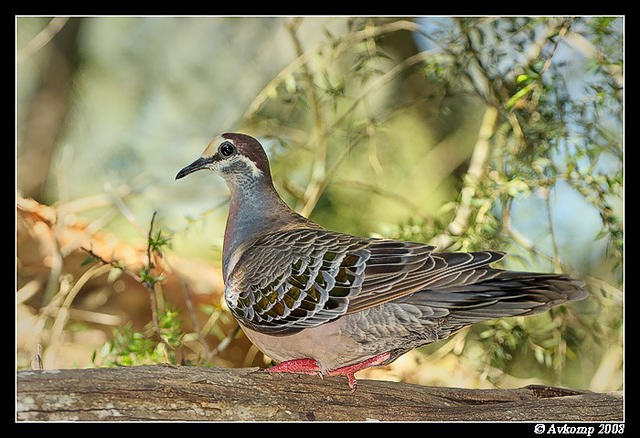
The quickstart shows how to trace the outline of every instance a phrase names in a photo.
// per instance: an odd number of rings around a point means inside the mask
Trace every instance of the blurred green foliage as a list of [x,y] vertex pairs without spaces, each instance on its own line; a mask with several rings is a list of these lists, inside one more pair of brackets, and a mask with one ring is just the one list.
[[[97,18],[84,19],[81,35],[81,67],[74,83],[74,102],[54,163],[48,199],[59,202],[142,179],[129,205],[139,219],[158,209],[164,234],[157,233],[156,240],[181,254],[219,261],[228,194],[222,182],[203,172],[192,175],[188,183],[174,184],[173,174],[196,157],[213,136],[224,131],[244,131],[261,139],[270,158],[276,187],[288,204],[327,228],[349,233],[447,244],[439,250],[502,249],[509,253],[502,266],[511,269],[567,272],[586,281],[591,297],[532,317],[517,317],[480,323],[456,335],[465,341],[453,354],[468,357],[480,377],[499,385],[504,376],[537,377],[545,382],[575,387],[620,389],[622,376],[601,377],[601,369],[621,370],[623,357],[609,352],[622,348],[623,176],[622,119],[622,17],[423,17],[411,19],[366,17],[244,18]],[[164,341],[124,328],[102,350],[106,363],[129,364],[167,360],[176,363],[170,347],[180,344],[180,326],[169,311]],[[487,130],[488,156],[481,162],[479,179],[468,173],[481,129]],[[126,236],[132,226],[122,218],[112,221],[108,228]],[[18,102],[28,101],[33,89],[19,79]],[[466,212],[462,230],[451,230],[463,208]],[[487,108],[498,110],[495,122],[486,123]],[[427,356],[447,341],[420,349]],[[22,19],[18,27],[34,26],[33,19]],[[98,218],[105,211],[97,209],[86,216]],[[472,188],[468,203],[460,193]],[[28,78],[33,65],[24,66]]]
[[144,365],[161,363],[180,364],[176,355],[176,350],[182,346],[182,340],[185,335],[181,329],[182,321],[178,318],[179,312],[168,309],[159,313],[158,330],[155,331],[151,321],[144,332],[134,331],[129,323],[120,329],[113,329],[112,334],[112,339],[105,343],[99,352],[95,351],[92,356],[92,361],[94,365],[111,367],[118,366]]

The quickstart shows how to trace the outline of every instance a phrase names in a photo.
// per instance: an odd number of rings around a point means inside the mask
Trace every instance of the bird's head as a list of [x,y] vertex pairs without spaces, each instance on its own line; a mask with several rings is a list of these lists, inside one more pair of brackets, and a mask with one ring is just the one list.
[[214,138],[205,149],[200,158],[184,168],[176,175],[176,180],[201,169],[210,169],[225,179],[229,184],[241,180],[261,180],[270,181],[270,174],[268,158],[261,145],[255,138],[244,134],[236,133],[225,133]]

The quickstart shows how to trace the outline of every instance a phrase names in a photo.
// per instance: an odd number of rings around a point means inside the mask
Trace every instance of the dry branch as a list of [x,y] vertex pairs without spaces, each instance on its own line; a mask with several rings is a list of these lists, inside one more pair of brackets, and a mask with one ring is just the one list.
[[[64,335],[68,321],[77,320],[97,325],[119,326],[125,321],[132,321],[137,328],[148,322],[149,292],[135,276],[149,262],[146,238],[132,243],[95,227],[83,218],[72,213],[75,209],[66,204],[47,206],[17,194],[17,273],[18,355],[24,358],[32,356],[38,343],[43,347],[44,368],[64,368],[72,366],[72,359],[59,343],[70,337]],[[206,262],[178,256],[169,252],[162,257],[156,257],[154,274],[163,274],[162,289],[168,305],[183,309],[186,287],[193,308],[219,302],[223,288],[221,276],[218,269]],[[83,357],[88,360],[96,346],[85,343],[83,347],[86,351]],[[122,266],[129,275],[114,275],[114,264]],[[186,316],[184,330],[200,323]],[[94,261],[86,265],[87,249],[92,253]],[[100,294],[102,299],[93,303],[87,299]],[[202,344],[206,353],[212,346]],[[207,318],[200,310],[198,316]]]
[[523,421],[623,421],[623,398],[621,392],[598,393],[543,386],[532,386],[516,389],[474,390],[470,389],[430,387],[394,382],[359,380],[356,390],[352,393],[343,377],[326,377],[285,374],[270,374],[253,368],[231,369],[156,365],[135,367],[33,371],[19,371],[17,379],[17,421],[71,420],[100,421],[188,420],[255,421]]

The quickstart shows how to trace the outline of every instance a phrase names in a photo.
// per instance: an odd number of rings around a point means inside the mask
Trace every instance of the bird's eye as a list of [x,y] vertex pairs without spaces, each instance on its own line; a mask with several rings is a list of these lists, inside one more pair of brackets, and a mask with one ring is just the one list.
[[232,143],[228,142],[225,142],[220,145],[219,150],[220,154],[225,157],[228,157],[234,154],[235,150],[235,149]]

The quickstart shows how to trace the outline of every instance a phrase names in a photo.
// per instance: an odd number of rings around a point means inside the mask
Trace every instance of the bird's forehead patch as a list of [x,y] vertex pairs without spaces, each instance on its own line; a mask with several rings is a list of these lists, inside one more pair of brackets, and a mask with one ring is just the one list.
[[209,158],[213,156],[217,151],[220,144],[226,141],[233,144],[233,140],[227,139],[219,135],[214,138],[209,144],[204,151],[201,156],[203,158]]

